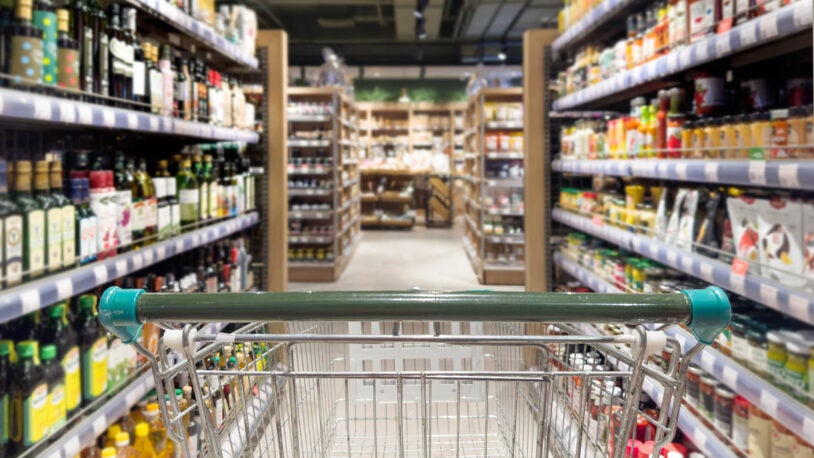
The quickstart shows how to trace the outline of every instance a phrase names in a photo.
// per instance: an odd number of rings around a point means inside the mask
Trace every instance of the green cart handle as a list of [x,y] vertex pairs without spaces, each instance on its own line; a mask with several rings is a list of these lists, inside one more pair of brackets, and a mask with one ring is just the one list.
[[729,324],[731,317],[730,302],[722,289],[713,286],[705,289],[684,291],[680,294],[583,294],[481,291],[459,292],[402,291],[396,292],[280,292],[215,294],[193,293],[147,293],[139,289],[108,288],[102,296],[99,306],[99,318],[107,329],[127,343],[131,343],[139,336],[143,322],[229,322],[236,323],[286,321],[477,321],[587,323],[685,323],[699,342],[710,345]]

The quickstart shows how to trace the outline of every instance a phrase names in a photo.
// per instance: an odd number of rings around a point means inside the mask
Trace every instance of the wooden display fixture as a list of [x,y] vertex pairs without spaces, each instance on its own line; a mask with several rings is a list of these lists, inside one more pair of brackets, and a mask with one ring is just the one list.
[[408,170],[369,169],[362,171],[361,175],[362,228],[367,229],[373,228],[388,229],[392,228],[405,229],[412,229],[415,223],[414,210],[412,210],[414,199],[414,191],[413,182],[416,174]]
[[486,88],[471,97],[465,116],[466,124],[464,135],[465,162],[463,170],[465,235],[463,241],[467,255],[481,283],[492,285],[523,285],[525,280],[523,169],[523,123],[519,115],[522,110],[523,92],[521,88]]
[[356,247],[360,230],[359,183],[359,142],[355,105],[344,95],[344,88],[289,88],[287,116],[289,136],[288,187],[289,218],[288,276],[290,281],[313,282],[331,282],[337,280],[347,265]]

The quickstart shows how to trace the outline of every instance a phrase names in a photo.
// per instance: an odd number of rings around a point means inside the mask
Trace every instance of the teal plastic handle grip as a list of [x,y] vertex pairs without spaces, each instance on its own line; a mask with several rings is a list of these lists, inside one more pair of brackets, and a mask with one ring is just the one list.
[[99,305],[98,315],[101,322],[108,330],[128,344],[134,342],[141,332],[143,324],[139,322],[136,311],[139,297],[146,291],[139,289],[124,289],[117,287],[110,287],[102,294]]
[[725,291],[715,285],[699,290],[686,290],[681,292],[689,299],[692,310],[692,316],[687,326],[698,341],[706,345],[712,345],[719,334],[730,325],[731,317],[731,306]]

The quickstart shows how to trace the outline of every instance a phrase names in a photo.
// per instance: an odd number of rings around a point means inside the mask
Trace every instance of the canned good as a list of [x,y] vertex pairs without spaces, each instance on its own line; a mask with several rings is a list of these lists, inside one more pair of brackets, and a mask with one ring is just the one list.
[[733,423],[733,412],[735,393],[727,387],[719,384],[715,389],[714,422],[717,428],[731,438]]
[[700,379],[700,401],[699,408],[708,418],[713,418],[715,410],[715,392],[718,381],[712,375],[704,373]]

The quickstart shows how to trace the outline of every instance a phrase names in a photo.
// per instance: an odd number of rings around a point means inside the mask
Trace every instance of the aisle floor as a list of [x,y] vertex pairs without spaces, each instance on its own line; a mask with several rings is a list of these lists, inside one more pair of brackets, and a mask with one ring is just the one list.
[[289,283],[289,291],[324,291],[405,290],[412,287],[443,290],[489,289],[505,291],[523,291],[521,286],[486,286],[480,285],[463,248],[463,220],[459,219],[452,229],[416,227],[411,231],[363,231],[359,246],[339,281],[334,283]]

